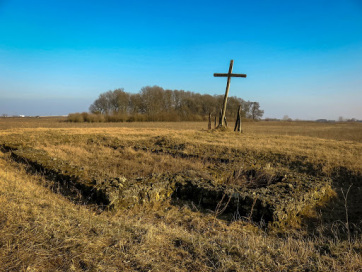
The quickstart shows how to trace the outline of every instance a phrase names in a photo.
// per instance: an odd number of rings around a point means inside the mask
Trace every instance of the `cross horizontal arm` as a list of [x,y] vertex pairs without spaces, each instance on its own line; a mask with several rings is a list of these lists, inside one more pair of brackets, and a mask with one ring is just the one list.
[[233,77],[244,77],[244,78],[248,76],[245,74],[236,74],[220,73],[214,73],[214,77],[230,77],[228,76]]

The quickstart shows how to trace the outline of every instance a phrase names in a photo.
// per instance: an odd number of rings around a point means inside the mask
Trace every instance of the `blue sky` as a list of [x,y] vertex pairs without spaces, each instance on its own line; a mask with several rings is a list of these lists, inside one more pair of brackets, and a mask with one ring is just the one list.
[[72,112],[87,111],[90,104],[103,92],[123,87],[127,92],[136,93],[146,85],[158,85],[166,89],[180,89],[207,94],[224,94],[226,78],[213,78],[213,72],[227,72],[230,60],[234,59],[234,73],[247,73],[247,78],[235,78],[231,80],[230,93],[246,100],[257,101],[265,112],[264,117],[282,118],[285,114],[294,119],[338,119],[339,116],[362,119],[362,0],[326,1],[321,0],[291,1],[274,0],[250,1],[188,1],[108,1],[42,1],[0,0],[0,113],[35,115],[63,115]]

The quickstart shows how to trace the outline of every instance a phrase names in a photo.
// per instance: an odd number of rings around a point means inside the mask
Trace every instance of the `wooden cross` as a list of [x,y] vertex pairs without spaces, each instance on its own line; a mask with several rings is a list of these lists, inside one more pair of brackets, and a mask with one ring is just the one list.
[[227,101],[227,99],[229,91],[230,81],[231,77],[242,77],[246,78],[247,75],[245,74],[232,74],[233,64],[233,59],[232,61],[231,59],[228,73],[214,73],[214,77],[227,77],[227,81],[226,90],[223,102],[222,114],[221,118],[221,122],[219,125],[220,127],[224,126],[225,122],[225,116]]

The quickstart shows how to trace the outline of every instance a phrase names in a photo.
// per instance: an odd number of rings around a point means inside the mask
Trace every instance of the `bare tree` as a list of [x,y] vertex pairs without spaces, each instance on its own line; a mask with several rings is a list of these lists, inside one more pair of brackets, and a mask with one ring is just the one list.
[[284,115],[282,120],[285,121],[292,121],[292,117],[291,119],[288,115]]
[[258,102],[251,102],[251,110],[250,115],[251,113],[251,118],[254,120],[258,120],[263,116],[264,112],[263,110],[260,110],[260,106]]
[[110,106],[109,95],[110,90],[109,92],[105,93],[100,94],[98,99],[94,101],[94,102],[89,108],[89,109],[92,113],[96,113],[107,114],[110,112],[111,104]]
[[346,119],[342,116],[339,116],[338,121],[340,122],[344,122],[345,120]]

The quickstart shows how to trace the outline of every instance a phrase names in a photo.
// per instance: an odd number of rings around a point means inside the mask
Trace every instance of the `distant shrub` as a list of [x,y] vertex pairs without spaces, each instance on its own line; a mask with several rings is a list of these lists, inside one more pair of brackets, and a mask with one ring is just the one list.
[[[204,115],[190,113],[182,115],[176,112],[161,112],[157,114],[143,114],[139,113],[131,114],[120,114],[122,113],[109,114],[93,113],[83,112],[81,113],[73,113],[69,114],[66,121],[71,122],[87,122],[91,123],[104,122],[169,122],[192,121],[199,122],[204,121],[208,121],[208,116]],[[232,116],[227,118],[228,122],[234,122]],[[243,118],[242,122],[246,121],[250,121],[249,119]],[[212,123],[214,120],[214,116],[212,116]],[[217,119],[218,122],[218,116]]]
[[96,114],[82,113],[83,117],[85,122],[105,122],[105,117],[101,114]]
[[67,121],[70,122],[84,122],[84,118],[83,118],[82,114],[78,113],[71,113],[73,114],[69,114],[67,118]]
[[85,112],[81,113],[75,113],[69,114],[66,121],[71,122],[92,122],[90,123],[97,122],[105,122],[105,118],[103,115],[99,114],[92,114]]
[[126,117],[125,115],[121,114],[108,114],[106,115],[105,116],[105,121],[108,122],[121,122],[125,121]]
[[150,121],[148,120],[147,120],[146,116],[141,114],[134,114],[130,116],[129,116],[126,121],[129,122],[139,122]]

